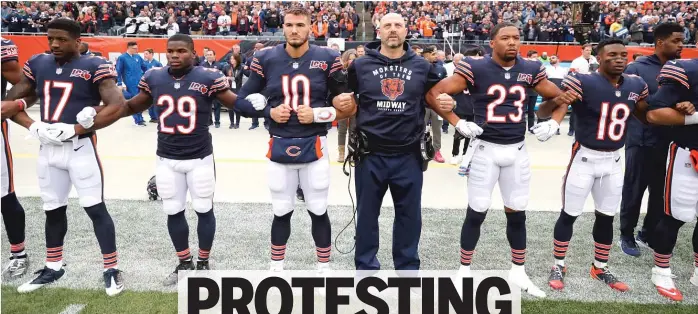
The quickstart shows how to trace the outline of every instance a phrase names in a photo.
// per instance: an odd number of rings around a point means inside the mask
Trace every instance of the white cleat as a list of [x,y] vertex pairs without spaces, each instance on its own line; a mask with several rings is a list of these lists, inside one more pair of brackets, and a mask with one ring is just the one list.
[[270,267],[269,271],[273,273],[278,273],[283,272],[284,268],[284,261],[282,260],[278,261],[271,261],[270,263]]
[[523,267],[513,266],[509,273],[508,279],[509,283],[514,285],[520,287],[522,291],[526,292],[531,295],[541,298],[545,298],[546,296],[545,292],[544,292],[532,283],[532,282],[526,273]]
[[698,286],[698,271],[694,271],[694,272],[691,277],[689,281],[693,284],[693,285]]
[[682,293],[676,288],[674,281],[675,276],[671,272],[670,268],[665,268],[653,267],[651,281],[655,286],[659,294],[673,301],[682,301],[683,299]]
[[[330,267],[329,263],[318,263],[317,268],[317,277],[325,277],[325,278],[331,275],[332,271]],[[321,296],[326,296],[326,287],[320,287],[322,288],[317,288],[317,293]]]
[[459,165],[462,161],[463,156],[461,155],[457,155],[459,156],[453,156],[451,159],[450,163],[453,165]]

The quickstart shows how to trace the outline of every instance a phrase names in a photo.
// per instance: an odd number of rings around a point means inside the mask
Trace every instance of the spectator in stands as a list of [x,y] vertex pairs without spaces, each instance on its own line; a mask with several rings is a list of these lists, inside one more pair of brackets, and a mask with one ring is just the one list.
[[325,19],[324,21],[322,15],[320,12],[317,14],[317,18],[312,27],[313,37],[314,35],[315,40],[325,40],[328,30],[328,23]]
[[341,32],[340,24],[337,20],[337,16],[334,14],[332,14],[328,23],[328,37],[333,38],[340,38]]
[[216,35],[221,35],[226,36],[230,34],[231,20],[231,19],[230,15],[226,14],[220,14],[217,19],[218,31]]
[[342,18],[339,23],[339,27],[341,32],[341,38],[349,39],[352,38],[352,35],[354,31],[355,26],[353,21],[350,16],[349,13],[345,12],[343,13],[342,14]]
[[[134,41],[127,43],[127,51],[119,56],[116,63],[117,79],[117,84],[123,89],[127,91],[130,95],[134,96],[138,94],[138,84],[142,76],[146,70],[145,62],[138,53],[138,44]],[[142,113],[137,113],[133,115],[135,124],[141,126],[146,126]]]
[[250,30],[250,20],[243,10],[242,9],[238,12],[237,27],[237,33],[242,36],[243,36],[247,35]]
[[[233,92],[237,94],[242,85],[243,75],[243,65],[241,57],[239,53],[237,54],[231,54],[228,61],[228,65],[225,67],[224,72],[229,79],[231,88]],[[238,129],[241,117],[239,113],[238,113],[233,110],[228,110],[230,121],[229,129]]]
[[281,21],[280,16],[275,6],[273,5],[272,4],[268,14],[265,15],[265,20],[266,26],[269,32],[276,33],[278,29],[278,27],[281,25]]
[[169,37],[178,33],[179,33],[179,24],[175,22],[175,21],[174,17],[169,17],[167,25],[165,26],[166,28],[167,36]]
[[179,31],[179,33],[184,34],[190,34],[190,24],[189,17],[187,17],[187,12],[186,10],[182,10],[179,17],[177,17],[177,23]]
[[217,20],[213,13],[208,13],[207,18],[205,19],[203,24],[204,34],[205,35],[211,36],[216,34],[218,30]]
[[190,16],[188,20],[190,29],[190,33],[193,35],[202,35],[203,33],[203,19],[199,10],[197,9],[198,10],[194,10],[194,14]]
[[539,33],[540,33],[540,29],[537,25],[534,19],[529,19],[527,24],[524,28],[523,32],[525,41],[537,41]]

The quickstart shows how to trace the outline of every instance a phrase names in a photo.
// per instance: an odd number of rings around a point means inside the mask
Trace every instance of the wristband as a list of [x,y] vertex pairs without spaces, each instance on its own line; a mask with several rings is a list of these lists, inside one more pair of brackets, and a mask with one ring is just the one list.
[[336,110],[334,107],[323,107],[319,108],[313,108],[313,116],[314,114],[313,121],[315,123],[327,123],[332,122],[336,119],[337,115]]
[[685,118],[685,123],[683,124],[687,125],[698,124],[698,112],[695,113],[691,115],[686,115]]
[[20,108],[20,111],[24,111],[27,106],[27,104],[25,100],[23,99],[20,99],[16,100],[16,101]]

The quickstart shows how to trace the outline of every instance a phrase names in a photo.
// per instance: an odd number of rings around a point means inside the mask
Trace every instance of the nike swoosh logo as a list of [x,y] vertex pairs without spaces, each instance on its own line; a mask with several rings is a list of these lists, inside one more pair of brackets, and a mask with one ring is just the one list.
[[74,149],[74,151],[77,151],[83,147],[85,145],[83,145],[79,147]]
[[659,291],[659,292],[672,296],[676,296],[678,295],[678,291],[674,288],[670,290],[668,289],[657,286],[657,288]]
[[520,150],[522,149],[524,145],[522,145],[517,149]]
[[619,157],[614,161],[618,162],[620,159],[620,157]]

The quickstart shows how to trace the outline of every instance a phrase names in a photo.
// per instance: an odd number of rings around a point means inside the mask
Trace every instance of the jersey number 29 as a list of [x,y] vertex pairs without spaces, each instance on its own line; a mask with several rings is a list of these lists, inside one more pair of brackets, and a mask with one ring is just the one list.
[[[625,129],[626,121],[629,117],[630,109],[625,103],[617,103],[610,109],[610,103],[604,101],[601,105],[601,109],[597,133],[597,140],[605,140],[606,136],[613,141],[618,141],[622,139]],[[611,111],[609,116],[609,109]],[[623,116],[620,116],[621,112]]]
[[297,111],[299,105],[310,106],[310,96],[311,84],[310,80],[306,75],[299,74],[292,77],[291,79],[289,75],[282,75],[282,91],[284,95],[284,100],[283,104],[292,108],[292,110]]
[[[183,96],[175,100],[171,95],[163,95],[158,98],[156,105],[165,107],[163,112],[159,116],[160,131],[164,133],[171,134],[179,133],[180,134],[189,134],[193,132],[196,126],[197,102],[193,97],[187,96]],[[182,118],[189,121],[183,124],[176,123],[172,126],[166,125],[166,119],[175,112]]]
[[[517,85],[511,86],[507,92],[506,88],[502,85],[497,84],[489,87],[487,91],[487,95],[497,95],[497,99],[487,105],[487,113],[486,118],[487,122],[500,123],[520,123],[523,117],[523,111],[524,101],[526,98],[526,92],[524,86]],[[518,94],[519,100],[514,101],[514,105],[517,109],[517,114],[510,113],[506,116],[498,115],[495,114],[495,108],[503,103],[509,94]],[[506,120],[508,116],[509,121]]]

